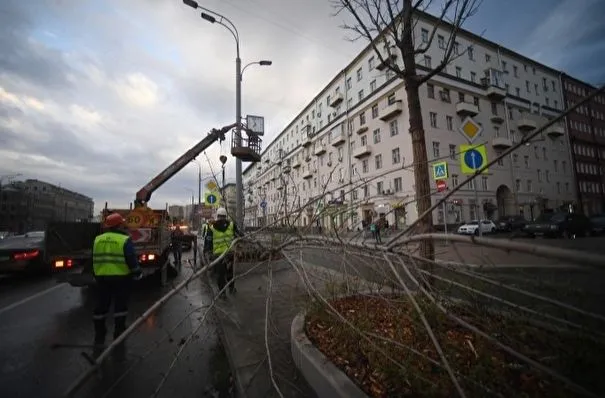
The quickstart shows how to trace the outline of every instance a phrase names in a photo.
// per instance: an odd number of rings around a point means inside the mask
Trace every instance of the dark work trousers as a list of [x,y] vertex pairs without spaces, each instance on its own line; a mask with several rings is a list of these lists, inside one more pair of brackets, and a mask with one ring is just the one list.
[[172,243],[172,251],[173,253],[175,266],[181,264],[182,250],[182,244],[180,241],[176,241]]
[[106,319],[110,311],[112,301],[114,306],[114,310],[113,314],[114,320],[114,339],[126,330],[126,319],[128,312],[128,307],[132,285],[132,280],[130,275],[127,276],[100,276],[96,277],[97,284],[96,287],[96,304],[93,315],[95,330],[95,344],[100,345],[104,344],[107,329],[106,324]]
[[[234,271],[234,257],[232,253],[228,253],[215,267],[217,276],[217,282],[219,290],[222,290],[228,283],[230,292],[235,292]],[[222,294],[224,295],[224,291]]]

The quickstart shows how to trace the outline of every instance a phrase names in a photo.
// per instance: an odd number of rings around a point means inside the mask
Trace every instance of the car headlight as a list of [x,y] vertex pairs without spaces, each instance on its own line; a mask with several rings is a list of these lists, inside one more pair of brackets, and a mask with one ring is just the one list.
[[552,230],[557,230],[559,228],[558,225],[551,225],[550,228]]

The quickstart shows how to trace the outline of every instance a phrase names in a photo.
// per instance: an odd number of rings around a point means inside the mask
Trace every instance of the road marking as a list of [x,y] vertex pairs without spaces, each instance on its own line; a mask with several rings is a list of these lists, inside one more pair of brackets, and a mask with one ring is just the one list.
[[65,283],[61,283],[52,287],[25,298],[0,309],[0,315],[22,305],[28,302],[45,295],[67,284]]

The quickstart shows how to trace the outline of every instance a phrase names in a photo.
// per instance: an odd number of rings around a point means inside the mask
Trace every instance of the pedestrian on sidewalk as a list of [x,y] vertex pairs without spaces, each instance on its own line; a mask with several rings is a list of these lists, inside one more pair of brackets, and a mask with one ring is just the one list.
[[182,245],[184,237],[184,234],[180,227],[181,226],[177,223],[174,228],[171,234],[171,245],[174,261],[174,267],[180,270],[181,265],[182,251]]
[[109,312],[112,302],[114,306],[114,340],[125,331],[129,300],[132,287],[132,279],[141,279],[142,273],[133,243],[124,227],[125,219],[118,213],[112,213],[106,217],[104,224],[106,231],[95,239],[93,247],[93,272],[96,282],[96,303],[93,314],[95,335],[94,339],[95,355],[99,354],[104,345],[107,330],[105,320]]
[[[212,243],[212,257],[217,258],[229,249],[234,239],[238,236],[242,236],[237,227],[232,221],[228,220],[226,209],[221,207],[217,211],[216,215],[217,219],[213,223],[209,225],[207,235],[209,235]],[[226,254],[219,263],[215,265],[217,276],[218,289],[222,291],[220,297],[226,299],[226,294],[223,290],[228,284],[230,293],[234,294],[236,290],[234,279],[234,255],[232,251]]]
[[373,236],[375,239],[376,243],[382,243],[380,233],[380,224],[377,222],[372,222],[372,223],[370,226],[370,231],[371,231]]

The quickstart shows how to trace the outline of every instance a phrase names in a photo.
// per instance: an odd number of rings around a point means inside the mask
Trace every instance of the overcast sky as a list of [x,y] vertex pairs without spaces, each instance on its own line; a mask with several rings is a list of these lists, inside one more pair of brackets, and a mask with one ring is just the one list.
[[[235,96],[234,67],[235,45],[229,31],[200,19],[198,12],[175,0],[0,0],[0,176],[20,172],[22,178],[38,178],[92,196],[98,211],[107,200],[113,207],[125,206],[134,199],[135,192],[211,129],[233,123]],[[366,44],[347,42],[327,0],[203,0],[199,3],[229,17],[240,31],[243,64],[264,59],[273,60],[272,67],[252,66],[245,71],[243,87],[243,113],[265,116],[266,141],[272,139]],[[484,0],[482,8],[465,27],[508,47],[595,84],[605,83],[605,29],[599,16],[605,15],[604,0],[507,0]],[[197,193],[197,165],[191,164],[155,193],[150,204],[159,208],[165,203],[189,203],[192,189]],[[219,154],[229,154],[229,142],[214,145],[198,158],[204,174],[220,170]],[[227,181],[233,181],[235,162],[230,156],[227,165]]]

